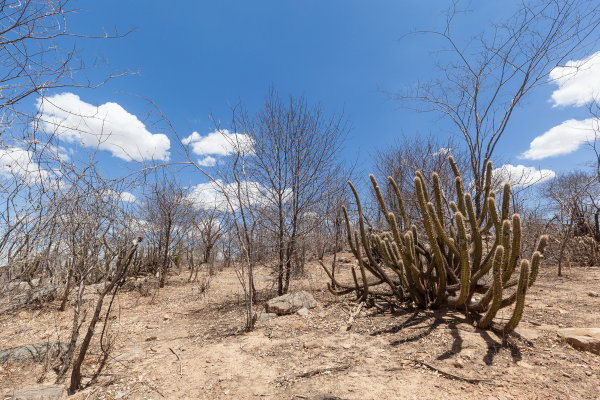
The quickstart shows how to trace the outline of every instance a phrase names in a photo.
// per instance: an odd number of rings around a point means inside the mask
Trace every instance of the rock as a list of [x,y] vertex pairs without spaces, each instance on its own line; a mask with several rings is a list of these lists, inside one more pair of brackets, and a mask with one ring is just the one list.
[[461,359],[457,359],[453,361],[453,366],[457,368],[464,368],[464,363]]
[[523,361],[518,361],[516,364],[520,367],[527,369],[532,369],[535,367],[530,364]]
[[587,293],[589,295],[587,296],[593,297],[595,298],[600,297],[600,293],[594,292],[595,291],[591,291]]
[[134,349],[132,350],[127,352],[119,355],[115,357],[110,361],[111,363],[118,362],[128,361],[133,360],[137,358],[142,354],[142,350],[140,349]]
[[305,307],[302,308],[295,312],[301,316],[307,316],[309,312],[309,310]]
[[58,342],[53,343],[41,342],[42,343],[31,344],[12,348],[0,351],[0,365],[10,362],[15,363],[19,362],[42,361],[49,352],[50,358],[56,358],[67,349],[67,344]]
[[268,320],[273,318],[277,316],[277,314],[273,313],[262,313],[258,316],[257,320],[259,321]]
[[164,314],[163,316],[163,320],[166,321],[171,320],[172,317],[168,314]]
[[64,398],[65,394],[64,388],[62,386],[50,385],[46,385],[44,386],[39,386],[27,388],[19,389],[13,391],[6,394],[5,397],[6,397],[12,400],[58,400]]
[[296,321],[292,324],[292,328],[298,330],[304,331],[308,331],[308,326],[302,321]]
[[518,326],[513,332],[521,338],[526,340],[530,342],[535,340],[539,338],[540,337],[540,333],[539,331],[535,329]]
[[298,291],[300,292],[289,293],[285,295],[274,298],[268,301],[265,305],[265,310],[269,313],[275,313],[279,315],[285,315],[294,313],[302,308],[310,309],[316,307],[317,303],[312,295],[305,291]]
[[323,345],[323,341],[320,339],[314,339],[316,340],[307,341],[303,343],[303,347],[306,349],[310,349],[322,347]]
[[567,328],[563,329],[559,329],[557,333],[561,338],[574,347],[582,350],[591,352],[596,354],[600,354],[600,328]]
[[335,395],[327,393],[328,394],[320,394],[309,397],[307,397],[307,399],[312,400],[342,400],[341,398]]

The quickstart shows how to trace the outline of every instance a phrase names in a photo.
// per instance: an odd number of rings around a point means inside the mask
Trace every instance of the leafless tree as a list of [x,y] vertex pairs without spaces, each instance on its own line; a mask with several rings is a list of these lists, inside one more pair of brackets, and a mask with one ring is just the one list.
[[492,158],[497,145],[507,128],[516,108],[535,88],[548,82],[549,74],[554,68],[563,64],[571,57],[582,55],[596,39],[595,34],[600,23],[600,7],[596,1],[586,0],[556,0],[546,1],[535,0],[523,2],[510,18],[493,25],[491,29],[464,44],[453,31],[458,13],[456,1],[449,10],[445,28],[440,31],[422,31],[418,33],[433,35],[440,38],[446,46],[443,58],[440,62],[440,77],[432,81],[418,84],[415,89],[396,96],[409,106],[421,112],[436,112],[449,119],[463,140],[469,152],[469,165],[474,181],[474,198],[479,216],[482,208],[484,193],[485,165]]
[[[414,189],[413,178],[417,171],[421,171],[428,180],[433,172],[437,172],[444,193],[453,193],[455,176],[447,161],[447,156],[452,155],[461,169],[460,173],[467,177],[468,154],[451,138],[443,139],[430,135],[423,137],[412,137],[404,136],[400,138],[392,145],[380,150],[374,156],[375,174],[379,182],[387,182],[387,177],[391,176],[397,184],[405,199],[405,209],[412,220],[417,220],[420,215],[418,201]],[[401,215],[395,192],[391,185],[387,184],[382,189],[382,193],[395,215]],[[403,227],[403,222],[400,218],[399,222],[405,230],[410,227]],[[375,205],[374,209],[378,212],[379,208]],[[382,217],[377,213],[378,218]]]
[[550,222],[554,225],[557,233],[555,238],[559,245],[559,253],[557,257],[558,267],[558,275],[562,277],[563,264],[568,251],[568,245],[574,237],[580,237],[588,235],[595,241],[599,233],[598,221],[600,206],[600,187],[595,177],[582,171],[576,171],[561,175],[545,184],[544,192],[549,201],[549,205],[552,215]]
[[260,192],[263,217],[259,221],[267,229],[271,231],[275,239],[277,255],[277,290],[280,295],[288,292],[294,257],[298,250],[299,240],[309,232],[309,224],[302,224],[302,219],[314,212],[318,204],[327,198],[327,189],[335,186],[340,178],[339,172],[341,164],[338,154],[349,128],[343,115],[327,116],[319,105],[310,105],[305,98],[290,96],[282,98],[275,89],[271,89],[265,99],[263,106],[255,113],[251,115],[241,106],[235,116],[235,132],[243,132],[252,139],[254,153],[248,159],[248,171],[252,181],[257,182]]
[[147,238],[154,246],[157,258],[156,272],[160,276],[159,287],[164,287],[172,260],[172,256],[177,250],[187,230],[191,228],[193,221],[192,205],[187,196],[187,191],[173,176],[162,169],[155,170],[154,181],[150,183],[148,192],[140,210],[140,219],[144,221],[147,228]]

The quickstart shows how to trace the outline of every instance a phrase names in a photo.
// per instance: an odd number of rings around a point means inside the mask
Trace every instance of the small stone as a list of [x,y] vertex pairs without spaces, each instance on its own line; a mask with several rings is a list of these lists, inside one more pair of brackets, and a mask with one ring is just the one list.
[[292,324],[292,328],[298,330],[304,331],[308,331],[309,328],[308,327],[303,321],[296,321]]
[[152,341],[157,340],[157,337],[155,336],[152,336],[148,337],[144,340],[146,341],[149,342],[147,341]]
[[527,369],[532,369],[535,368],[531,365],[523,361],[518,361],[517,364],[520,367]]
[[464,363],[461,359],[457,359],[453,362],[453,366],[457,368],[464,368]]
[[587,296],[593,297],[595,298],[600,297],[600,293],[592,291],[591,291],[587,293],[589,295]]
[[309,311],[306,307],[302,307],[304,308],[299,309],[296,313],[301,316],[307,316],[309,312]]
[[345,343],[341,346],[345,349],[350,349],[352,346],[353,345],[349,343]]
[[323,341],[320,339],[314,339],[316,340],[307,341],[303,343],[303,347],[306,349],[310,349],[322,347],[323,345]]
[[163,320],[166,321],[171,320],[171,316],[168,314],[164,314],[163,316]]

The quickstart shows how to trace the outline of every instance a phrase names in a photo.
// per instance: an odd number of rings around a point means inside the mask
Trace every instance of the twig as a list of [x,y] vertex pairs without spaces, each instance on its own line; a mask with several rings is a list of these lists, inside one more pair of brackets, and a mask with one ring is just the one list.
[[335,372],[342,371],[350,368],[352,366],[350,365],[339,365],[341,366],[331,367],[327,367],[321,368],[303,373],[295,376],[294,378],[303,378],[310,377],[324,373]]
[[[460,381],[464,381],[469,383],[473,383],[490,382],[490,379],[466,377],[454,374],[443,370],[423,361],[412,359],[410,361],[420,365],[437,372],[442,376],[447,377],[445,378],[455,379]],[[390,368],[385,371],[395,370]]]
[[351,311],[350,314],[349,318],[346,325],[346,331],[349,331],[352,327],[352,325],[356,316],[359,314],[364,304],[364,302],[361,302],[354,311]]
[[179,369],[178,374],[181,374],[182,372],[182,359],[178,353],[172,348],[169,348],[170,351],[177,357]]

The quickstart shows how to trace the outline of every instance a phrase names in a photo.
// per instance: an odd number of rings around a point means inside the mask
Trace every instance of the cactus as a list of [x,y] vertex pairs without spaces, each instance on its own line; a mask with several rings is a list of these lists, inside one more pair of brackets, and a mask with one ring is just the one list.
[[[483,208],[480,215],[476,215],[472,195],[467,192],[456,163],[450,155],[448,159],[454,173],[455,200],[446,203],[438,174],[432,174],[432,187],[428,188],[423,173],[417,172],[414,181],[420,216],[420,229],[411,222],[406,211],[402,195],[395,180],[387,178],[395,194],[401,216],[390,212],[374,175],[370,177],[379,207],[389,227],[389,231],[379,234],[367,231],[358,193],[352,183],[348,182],[355,197],[358,210],[358,229],[352,230],[347,208],[343,207],[348,241],[352,252],[358,261],[359,271],[352,270],[353,284],[345,285],[335,280],[324,264],[322,266],[330,278],[329,290],[336,295],[355,293],[358,300],[372,303],[383,295],[420,308],[454,308],[465,312],[474,319],[479,328],[493,330],[505,335],[515,329],[522,316],[527,290],[536,280],[548,237],[542,236],[530,260],[521,259],[521,217],[517,214],[509,215],[511,188],[509,183],[504,184],[501,207],[497,207],[495,191],[491,190],[492,162],[486,165]],[[503,323],[497,321],[498,311],[511,306],[513,310],[509,319]],[[484,253],[483,236],[493,232],[495,239],[490,250]],[[387,291],[378,290],[379,286],[387,287]]]

